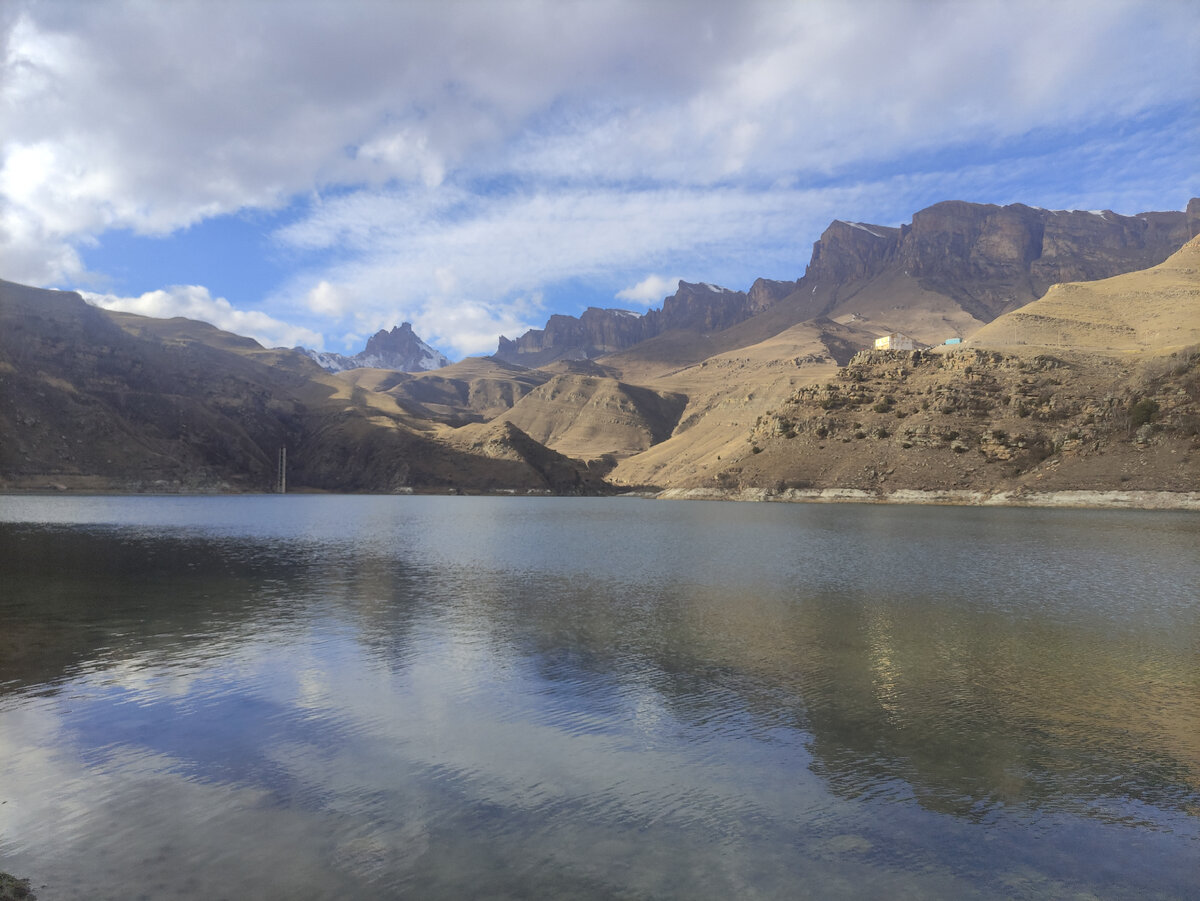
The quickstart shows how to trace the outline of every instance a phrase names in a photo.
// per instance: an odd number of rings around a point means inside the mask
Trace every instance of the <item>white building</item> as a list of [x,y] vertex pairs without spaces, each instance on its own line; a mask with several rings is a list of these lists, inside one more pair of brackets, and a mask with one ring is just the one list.
[[875,349],[880,350],[908,350],[910,351],[915,349],[914,339],[901,333],[892,333],[875,340]]

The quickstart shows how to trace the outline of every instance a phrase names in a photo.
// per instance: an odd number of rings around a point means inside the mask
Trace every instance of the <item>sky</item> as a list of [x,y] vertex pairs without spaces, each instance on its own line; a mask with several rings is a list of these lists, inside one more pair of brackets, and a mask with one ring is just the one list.
[[1200,192],[1200,5],[1188,0],[1047,0],[997,2],[741,0],[462,0],[1,0],[0,5],[0,280],[79,291],[101,306],[155,316],[188,316],[274,345],[356,352],[373,332],[409,321],[420,336],[453,359],[494,351],[500,334],[514,338],[558,312],[577,315],[590,305],[643,311],[660,305],[682,278],[746,291],[757,277],[791,280],[803,275],[813,244],[833,218],[897,226],[928,205],[947,199],[1065,209],[1178,210]]

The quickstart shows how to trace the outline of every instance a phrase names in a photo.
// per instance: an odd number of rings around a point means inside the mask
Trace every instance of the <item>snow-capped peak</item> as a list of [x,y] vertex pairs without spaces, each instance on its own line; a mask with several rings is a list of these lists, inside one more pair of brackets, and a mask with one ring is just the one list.
[[427,344],[413,332],[410,323],[406,322],[390,331],[381,330],[369,339],[364,350],[352,356],[317,351],[306,348],[297,348],[327,370],[335,372],[358,368],[375,368],[409,372],[430,371],[449,365],[450,361],[441,353]]

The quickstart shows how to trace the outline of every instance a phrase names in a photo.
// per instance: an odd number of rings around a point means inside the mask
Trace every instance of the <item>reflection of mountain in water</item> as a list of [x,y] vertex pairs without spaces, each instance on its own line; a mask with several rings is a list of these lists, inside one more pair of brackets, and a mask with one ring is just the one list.
[[388,636],[385,650],[400,640],[407,611],[406,599],[418,596],[412,586],[423,580],[400,562],[357,550],[352,543],[323,541],[318,546],[302,541],[143,528],[102,530],[74,527],[28,529],[0,522],[0,558],[5,560],[4,630],[0,630],[0,687],[5,690],[58,682],[80,669],[103,668],[137,657],[143,665],[187,659],[199,644],[220,652],[257,636],[287,637],[292,630],[308,626],[325,603],[340,616],[353,616],[365,636]]
[[599,718],[614,715],[615,697],[630,704],[649,691],[699,740],[734,732],[771,742],[783,731],[804,733],[814,769],[842,797],[912,796],[927,809],[979,821],[1005,807],[1060,810],[1113,822],[1139,822],[1139,803],[1188,814],[1200,801],[1200,694],[1189,689],[1196,677],[1186,648],[1150,628],[1113,631],[1099,617],[1077,622],[1011,614],[964,598],[864,597],[841,592],[777,594],[777,586],[736,596],[694,585],[642,587],[550,577],[539,580],[476,581],[475,631],[491,630],[500,655],[516,644],[548,686]]
[[[428,548],[408,560],[381,542],[272,540],[123,530],[30,529],[1,525],[0,554],[6,561],[5,629],[0,638],[0,684],[5,692],[58,682],[86,669],[183,665],[197,652],[219,656],[250,642],[350,640],[393,674],[403,674],[415,645],[430,628],[485,655],[498,672],[521,667],[577,721],[599,729],[649,702],[698,742],[730,736],[764,742],[801,740],[812,757],[811,767],[842,798],[909,796],[930,810],[980,820],[1003,807],[1059,810],[1117,822],[1136,822],[1138,803],[1187,814],[1200,805],[1200,707],[1193,644],[1169,620],[1047,596],[1042,603],[1020,600],[1025,584],[971,596],[966,578],[937,589],[935,575],[889,591],[880,581],[886,560],[853,592],[831,576],[794,579],[786,566],[736,587],[707,585],[663,562],[658,579],[567,566],[560,571],[505,565],[509,545],[449,555],[443,567]],[[193,734],[172,753],[221,757]],[[218,725],[200,716],[192,726]]]

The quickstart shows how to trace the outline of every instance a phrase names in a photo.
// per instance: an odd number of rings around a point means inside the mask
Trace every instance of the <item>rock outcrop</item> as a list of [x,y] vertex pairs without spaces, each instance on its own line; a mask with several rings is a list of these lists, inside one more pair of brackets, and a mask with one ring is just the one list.
[[806,284],[821,283],[841,283],[857,279],[865,279],[877,274],[888,264],[895,259],[900,237],[901,229],[835,220],[827,228],[813,247],[812,255],[803,280]]
[[1188,350],[1140,364],[1124,360],[1098,365],[1086,355],[1014,354],[966,348],[943,353],[866,351],[857,355],[833,379],[801,388],[789,400],[757,421],[740,456],[728,455],[716,473],[710,469],[675,481],[671,487],[741,489],[853,489],[868,497],[885,496],[900,490],[1005,492],[1014,498],[1028,492],[1113,490],[1194,492],[1200,463],[1200,354]]
[[798,288],[799,281],[782,281],[759,278],[753,284],[747,294],[748,309],[752,314],[764,311],[795,292]]
[[723,330],[748,318],[750,311],[747,293],[705,283],[688,283],[680,280],[676,293],[666,298],[660,311],[650,311],[646,316],[655,335],[672,330],[691,330],[708,333]]

